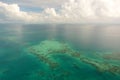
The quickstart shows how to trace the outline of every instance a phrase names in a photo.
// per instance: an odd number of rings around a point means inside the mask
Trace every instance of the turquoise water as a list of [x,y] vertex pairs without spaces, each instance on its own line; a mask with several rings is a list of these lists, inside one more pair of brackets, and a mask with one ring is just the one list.
[[[0,80],[120,80],[120,62],[119,64],[120,58],[119,59],[120,53],[120,25],[88,25],[68,24],[58,24],[43,24],[39,25],[35,24],[31,25],[13,24],[0,24]],[[54,40],[60,43],[60,44],[67,43],[73,50],[78,52],[87,59],[89,59],[91,62],[90,62],[79,60],[75,57],[71,57],[66,54],[65,55],[57,54],[50,56],[50,58],[54,59],[54,60],[61,65],[56,68],[57,69],[51,69],[48,64],[47,64],[38,57],[30,52],[28,49],[30,47],[35,46],[47,40],[49,41]],[[96,62],[97,61],[98,62],[117,65],[118,69],[117,68],[118,73],[114,72],[116,74],[114,74],[109,71],[101,71],[97,69],[103,65],[97,67],[94,65],[92,63],[92,60]],[[111,54],[113,56],[111,56],[107,54]]]

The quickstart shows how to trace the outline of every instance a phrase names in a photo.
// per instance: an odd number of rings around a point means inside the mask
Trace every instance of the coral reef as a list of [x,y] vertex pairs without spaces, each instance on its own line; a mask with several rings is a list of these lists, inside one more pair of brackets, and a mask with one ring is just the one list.
[[101,72],[110,72],[117,75],[118,74],[120,74],[120,66],[117,66],[109,63],[101,62],[96,61],[91,59],[86,58],[82,59],[84,58],[80,59],[82,61],[95,67],[96,67],[97,70]]
[[110,54],[106,54],[103,56],[105,59],[114,60],[120,60],[120,53],[112,53]]
[[[103,72],[108,72],[112,73],[116,75],[120,75],[120,65],[116,65],[109,63],[96,61],[95,59],[92,59],[87,56],[86,56],[83,54],[82,54],[78,51],[72,49],[69,45],[65,43],[61,43],[57,41],[53,40],[48,40],[44,41],[37,45],[29,47],[28,50],[31,53],[35,55],[42,61],[46,64],[52,69],[54,70],[55,69],[60,67],[61,65],[58,61],[53,58],[53,57],[51,56],[60,54],[62,55],[66,55],[75,59],[76,60],[81,61],[87,64],[89,64],[95,67],[98,71]],[[72,66],[75,68],[79,68],[79,66],[75,64]],[[67,72],[66,72],[62,75],[67,75],[68,77],[69,73]]]

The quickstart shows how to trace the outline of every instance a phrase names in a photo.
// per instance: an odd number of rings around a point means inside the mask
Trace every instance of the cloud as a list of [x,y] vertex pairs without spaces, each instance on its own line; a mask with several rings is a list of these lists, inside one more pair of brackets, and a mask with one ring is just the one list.
[[28,7],[36,7],[39,8],[37,7],[41,8],[54,7],[58,7],[64,3],[68,1],[69,0],[0,0],[6,3],[15,3],[21,6]]
[[117,22],[115,21],[120,20],[120,0],[69,0],[69,1],[64,3],[60,8],[46,8],[41,12],[29,12],[21,11],[19,6],[16,4],[9,4],[1,2],[0,3],[0,21],[2,22],[6,21],[11,22],[17,22],[34,23],[72,23],[95,22]]
[[25,21],[31,19],[32,19],[32,15],[30,15],[26,12],[20,11],[20,7],[16,4],[8,4],[0,2],[0,16],[1,16],[3,20],[8,20],[19,21],[23,21],[21,20]]

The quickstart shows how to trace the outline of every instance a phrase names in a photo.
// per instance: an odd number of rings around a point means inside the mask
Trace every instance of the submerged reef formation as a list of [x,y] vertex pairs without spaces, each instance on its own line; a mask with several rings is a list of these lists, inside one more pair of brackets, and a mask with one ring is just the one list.
[[106,54],[103,56],[105,59],[114,60],[120,60],[120,53],[112,53],[110,54]]
[[[89,57],[84,55],[85,54],[82,54],[78,51],[75,50],[71,48],[68,44],[59,42],[54,40],[46,40],[44,41],[39,44],[29,47],[28,50],[29,52],[37,56],[40,60],[46,64],[52,69],[54,70],[60,67],[62,65],[57,60],[52,57],[55,55],[63,55],[68,56],[78,61],[79,62],[81,61],[82,62],[92,66],[96,68],[98,71],[103,72],[109,72],[116,75],[120,75],[120,65],[116,65],[108,62],[102,61],[98,61],[94,59],[90,58]],[[75,64],[74,66],[78,68],[79,68],[79,66]],[[68,75],[68,73],[65,73],[65,75]]]
[[120,66],[114,65],[110,63],[103,62],[99,62],[88,58],[85,58],[80,60],[88,64],[90,64],[95,67],[96,67],[97,70],[101,72],[109,72],[113,74],[119,75],[120,73]]
[[38,58],[39,56],[39,59],[43,61],[43,62],[47,64],[52,68],[55,69],[53,68],[58,68],[56,67],[60,65],[51,57],[51,55],[56,54],[62,54],[67,52],[71,50],[67,45],[68,44],[62,44],[56,41],[46,41],[48,40],[42,42],[38,45],[36,45],[29,48],[30,53],[32,53],[36,55]]

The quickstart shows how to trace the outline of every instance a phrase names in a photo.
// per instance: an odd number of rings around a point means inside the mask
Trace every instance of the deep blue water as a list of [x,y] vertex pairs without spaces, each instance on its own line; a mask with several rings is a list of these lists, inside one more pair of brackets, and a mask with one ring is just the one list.
[[[120,76],[117,75],[117,76],[110,73],[102,73],[96,70],[96,68],[88,64],[81,62],[79,62],[69,57],[60,55],[54,56],[57,60],[61,59],[60,62],[63,65],[58,70],[54,71],[45,66],[45,64],[36,57],[29,54],[26,50],[29,46],[35,45],[45,40],[56,40],[61,42],[65,42],[72,46],[73,48],[74,49],[82,52],[87,56],[92,58],[93,56],[92,52],[93,53],[99,53],[112,52],[119,53],[120,51],[120,25],[90,25],[70,24],[43,24],[40,25],[36,24],[29,25],[15,24],[0,24],[0,80],[120,80]],[[67,75],[67,78],[63,76],[61,78],[60,76],[63,71],[69,71],[72,73],[69,75]],[[76,63],[81,67],[77,68],[72,68],[71,63]],[[57,76],[57,79],[52,77]]]

